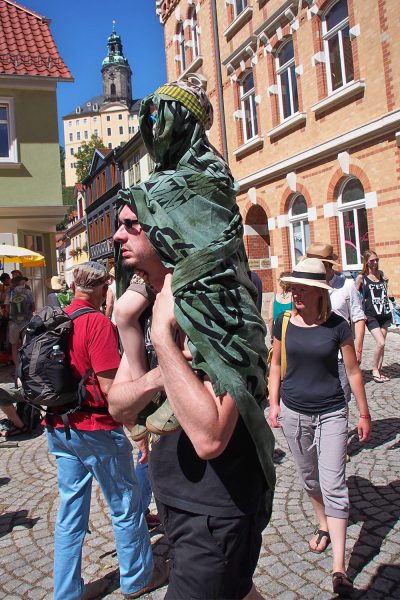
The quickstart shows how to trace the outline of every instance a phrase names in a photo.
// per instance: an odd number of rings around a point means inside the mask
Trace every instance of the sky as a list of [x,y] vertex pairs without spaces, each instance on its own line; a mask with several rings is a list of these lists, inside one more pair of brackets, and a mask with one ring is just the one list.
[[116,31],[121,36],[124,54],[128,60],[132,71],[133,98],[142,98],[166,81],[164,38],[163,29],[155,12],[156,4],[155,0],[17,0],[21,4],[34,11],[51,19],[50,27],[53,37],[61,55],[75,79],[74,83],[57,83],[57,89],[60,143],[63,144],[63,130],[61,117],[74,110],[76,106],[102,93],[101,63],[107,54],[107,39],[112,30],[112,21],[116,20]]

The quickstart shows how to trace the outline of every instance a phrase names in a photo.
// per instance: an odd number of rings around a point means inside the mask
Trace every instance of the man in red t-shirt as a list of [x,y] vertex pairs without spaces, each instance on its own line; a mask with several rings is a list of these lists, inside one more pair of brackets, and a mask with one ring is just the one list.
[[141,506],[139,489],[135,474],[132,453],[132,446],[121,426],[103,409],[107,406],[107,396],[120,362],[116,329],[106,316],[99,310],[107,294],[109,274],[104,266],[94,261],[80,264],[73,272],[74,281],[72,287],[75,297],[71,304],[64,310],[69,314],[83,307],[93,308],[93,312],[87,313],[74,320],[69,352],[72,371],[78,380],[91,368],[94,373],[86,382],[87,396],[84,404],[91,407],[86,411],[77,411],[69,416],[71,439],[67,439],[63,423],[60,417],[53,417],[47,428],[47,435],[50,452],[56,456],[60,501],[55,530],[54,567],[54,600],[81,600],[96,597],[101,591],[98,586],[85,586],[81,574],[82,547],[88,527],[93,476],[98,481],[110,510],[119,562],[121,591],[129,598],[137,597],[146,591],[153,572],[153,560],[148,530]]

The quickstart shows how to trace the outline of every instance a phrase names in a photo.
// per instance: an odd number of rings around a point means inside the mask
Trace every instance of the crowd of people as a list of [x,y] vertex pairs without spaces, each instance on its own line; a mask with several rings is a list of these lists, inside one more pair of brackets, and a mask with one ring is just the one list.
[[[376,342],[372,374],[378,384],[389,380],[382,372],[383,353],[389,320],[387,281],[372,250],[365,254],[363,271],[354,283],[343,275],[331,245],[314,242],[293,270],[279,275],[280,289],[270,302],[268,324],[273,347],[267,404],[267,330],[260,313],[262,291],[260,279],[250,276],[242,238],[242,224],[235,198],[237,189],[227,164],[211,146],[205,133],[212,125],[213,109],[204,91],[188,81],[163,86],[141,102],[140,127],[145,144],[157,167],[149,181],[118,193],[118,226],[115,236],[115,265],[109,273],[103,265],[92,261],[76,266],[70,291],[59,277],[51,278],[48,305],[61,308],[74,320],[67,358],[76,381],[85,378],[85,399],[77,409],[49,411],[44,422],[50,452],[55,456],[60,499],[54,535],[54,600],[90,600],[105,590],[84,583],[81,573],[82,550],[88,527],[93,477],[98,481],[111,515],[119,566],[121,591],[126,598],[135,598],[169,582],[165,599],[261,600],[252,580],[262,544],[262,534],[271,516],[275,481],[273,428],[281,427],[296,465],[301,484],[309,497],[319,526],[309,542],[309,551],[321,554],[333,543],[332,592],[345,596],[353,592],[353,584],[346,574],[345,548],[349,503],[346,475],[348,407],[352,391],[359,410],[358,433],[360,442],[366,441],[372,428],[360,365],[366,325]],[[2,275],[4,311],[15,363],[22,332],[35,310],[33,296],[21,272],[10,282]],[[149,529],[161,521],[170,546],[170,563],[153,562]],[[3,387],[0,392],[0,406],[21,432],[24,425],[11,414],[14,395]],[[140,451],[136,470],[127,430]],[[152,492],[155,497],[159,517],[148,514]]]

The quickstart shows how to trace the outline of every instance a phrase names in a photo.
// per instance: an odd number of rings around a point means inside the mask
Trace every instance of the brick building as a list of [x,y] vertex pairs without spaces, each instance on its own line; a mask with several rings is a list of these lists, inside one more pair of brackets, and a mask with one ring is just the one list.
[[240,187],[238,199],[245,224],[245,242],[252,268],[262,277],[265,293],[274,290],[279,273],[292,267],[311,241],[328,241],[333,244],[345,270],[359,271],[363,251],[369,247],[379,253],[382,268],[389,277],[391,293],[400,296],[400,237],[398,231],[400,175],[400,38],[396,33],[400,15],[400,2],[395,0],[156,0],[156,8],[164,27],[168,80],[193,76],[205,86],[216,110],[215,123],[209,134],[212,142],[227,158]]

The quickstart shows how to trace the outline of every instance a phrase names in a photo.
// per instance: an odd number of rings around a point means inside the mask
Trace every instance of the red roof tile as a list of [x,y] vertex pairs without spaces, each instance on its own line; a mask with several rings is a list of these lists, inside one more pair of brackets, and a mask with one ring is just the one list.
[[49,27],[50,20],[11,0],[0,0],[0,75],[19,75],[42,76],[64,80],[73,80],[72,75],[60,55],[52,37]]

